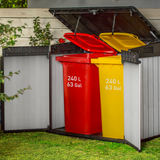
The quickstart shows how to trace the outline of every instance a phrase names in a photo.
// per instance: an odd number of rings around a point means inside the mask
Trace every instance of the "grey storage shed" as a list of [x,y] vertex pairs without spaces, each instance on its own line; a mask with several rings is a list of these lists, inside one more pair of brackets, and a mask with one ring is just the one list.
[[[160,37],[160,33],[158,31],[135,7],[80,7],[78,8],[74,7],[72,8],[50,8],[49,11],[64,24],[73,32],[93,34],[99,36],[100,33],[111,32],[114,34],[114,32],[118,32],[131,33],[136,35],[142,41],[147,44],[151,43],[154,44],[159,41]],[[142,107],[141,108],[142,103],[141,99],[142,95],[147,94],[146,92],[142,93],[141,89],[142,85],[146,84],[145,80],[142,80],[142,76],[141,71],[147,67],[148,68],[146,62],[139,64],[138,60],[136,61],[137,65],[124,61],[124,106],[124,121],[125,131],[124,140],[120,141],[123,143],[128,143],[135,147],[139,152],[141,149],[141,141],[155,136],[155,134],[149,134],[148,136],[144,136],[145,129],[144,131],[141,123],[145,123],[141,115],[142,113]],[[120,142],[119,140],[109,139],[104,137],[96,136],[86,136],[81,135],[82,137]],[[62,129],[55,129],[50,132],[56,133],[75,136],[77,136],[71,133],[67,133]],[[155,118],[157,124],[159,118]],[[132,58],[133,62],[137,58]],[[150,76],[148,76],[147,79],[150,79]],[[142,114],[149,114],[145,112]],[[143,115],[144,118],[147,115]],[[152,124],[152,121],[148,122]],[[157,131],[157,137],[159,134]],[[144,104],[146,103],[144,100]],[[159,113],[157,116],[159,117]]]

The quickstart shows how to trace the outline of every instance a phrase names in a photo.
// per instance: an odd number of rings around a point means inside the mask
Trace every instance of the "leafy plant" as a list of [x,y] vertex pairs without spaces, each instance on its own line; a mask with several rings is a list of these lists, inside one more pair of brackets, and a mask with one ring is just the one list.
[[19,37],[21,37],[22,33],[22,29],[26,27],[27,24],[25,22],[25,24],[21,26],[15,27],[12,26],[12,21],[8,21],[8,23],[6,24],[0,23],[0,47],[3,47],[4,48],[8,46],[14,46],[17,41],[16,39]]
[[0,8],[27,8],[27,0],[0,0]]
[[[16,39],[22,35],[22,29],[28,24],[24,24],[23,26],[14,27],[10,25],[12,25],[12,21],[8,21],[8,23],[6,24],[0,23],[0,47],[5,48],[7,48],[9,46],[14,46],[17,41]],[[0,93],[0,100],[4,101],[8,100],[9,101],[15,99],[13,98],[18,98],[19,93],[20,94],[23,94],[24,91],[28,89],[32,89],[31,88],[29,85],[27,88],[25,88],[18,90],[16,94],[11,96],[9,96],[3,93]],[[5,76],[3,73],[3,71],[0,71],[0,85],[5,82],[4,81],[5,78],[9,80],[10,80],[10,76],[11,78],[14,74],[18,74],[21,72],[19,71],[16,72],[12,73],[14,72],[9,72],[9,75]]]
[[49,46],[51,42],[52,39],[53,41],[53,35],[51,34],[50,27],[50,23],[48,22],[45,26],[45,28],[42,28],[40,23],[40,19],[41,18],[37,17],[33,20],[34,28],[35,37],[31,36],[29,37],[30,41],[29,44],[32,46]]
[[[3,93],[0,93],[0,102],[2,100],[3,101],[7,101],[5,100],[9,101],[19,97],[18,95],[21,94],[23,94],[25,90],[30,89],[32,88],[29,86],[26,88],[25,88],[18,90],[16,94],[11,96],[9,96]],[[14,72],[9,72],[9,75],[5,76],[3,75],[3,71],[0,71],[0,83],[3,83],[4,85],[4,78],[8,78],[6,79],[10,80],[10,76],[11,78],[14,74],[18,74],[21,72],[19,71],[16,72],[12,73]]]

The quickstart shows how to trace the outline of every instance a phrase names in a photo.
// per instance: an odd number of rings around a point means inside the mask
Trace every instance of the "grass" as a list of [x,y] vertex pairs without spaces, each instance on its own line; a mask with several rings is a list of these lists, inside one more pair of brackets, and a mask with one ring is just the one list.
[[126,144],[115,143],[103,141],[76,138],[64,136],[43,132],[37,132],[15,133],[4,133],[0,130],[0,160],[37,160],[35,159],[42,160],[81,160],[85,159],[90,160],[122,160],[120,159],[127,160],[139,160],[143,159],[148,160],[160,160],[160,138],[158,138],[148,142],[142,143],[142,152],[140,153],[128,145]]

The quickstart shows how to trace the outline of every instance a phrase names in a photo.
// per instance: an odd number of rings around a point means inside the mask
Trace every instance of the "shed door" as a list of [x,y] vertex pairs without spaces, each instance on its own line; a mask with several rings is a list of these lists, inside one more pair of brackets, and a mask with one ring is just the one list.
[[14,72],[20,70],[20,74],[12,76],[11,81],[6,80],[5,78],[4,88],[4,92],[8,95],[14,95],[18,90],[28,86],[29,85],[31,86],[31,90],[29,90],[25,91],[23,95],[19,95],[19,98],[9,102],[7,100],[4,104],[4,131],[11,131],[41,129],[45,129],[48,127],[49,123],[49,67],[49,59],[47,59],[47,55],[41,56],[43,55],[38,55],[34,56],[18,56],[4,57],[4,75],[8,75],[10,71]]
[[55,55],[51,55],[51,80],[52,86],[51,84],[52,90],[52,108],[52,122],[51,127],[52,129],[64,127],[65,126],[64,121],[64,99],[63,82],[63,68],[61,63],[55,60],[55,57],[58,56],[62,56],[62,54],[53,54]]
[[141,85],[140,81],[141,77],[141,65],[129,63],[125,62],[124,65],[124,118],[125,134],[125,138],[126,142],[133,146],[135,148],[140,151],[141,149],[141,139],[140,119],[140,91]]

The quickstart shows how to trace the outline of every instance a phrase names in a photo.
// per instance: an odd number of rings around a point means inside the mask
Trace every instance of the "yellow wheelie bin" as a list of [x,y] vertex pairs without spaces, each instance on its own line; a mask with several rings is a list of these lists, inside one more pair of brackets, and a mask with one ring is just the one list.
[[101,106],[102,126],[102,136],[105,137],[119,139],[124,139],[124,103],[123,76],[123,65],[121,60],[121,56],[109,56],[111,57],[106,57],[94,59],[91,59],[91,63],[95,64],[99,69],[99,76],[100,90]]

